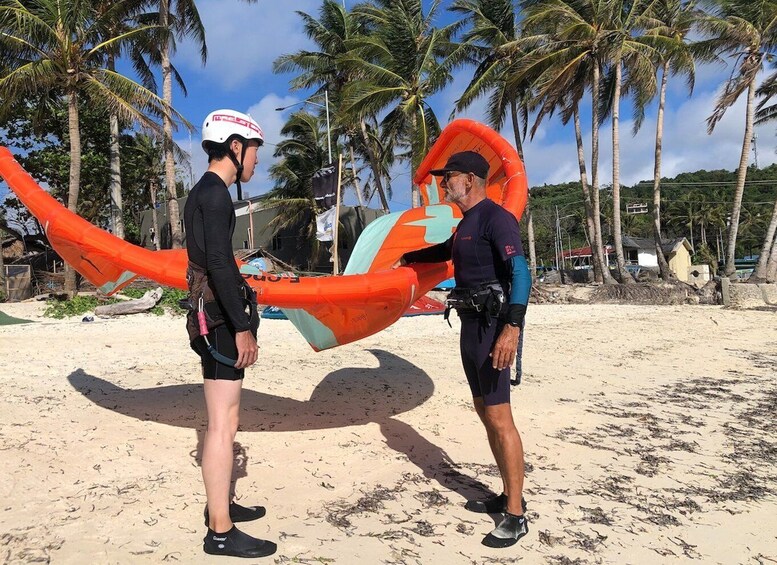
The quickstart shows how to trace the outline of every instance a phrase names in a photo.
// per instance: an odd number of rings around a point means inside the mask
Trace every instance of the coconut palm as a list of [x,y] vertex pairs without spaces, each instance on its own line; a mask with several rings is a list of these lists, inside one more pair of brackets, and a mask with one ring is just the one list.
[[[560,109],[562,124],[574,119],[582,188],[587,202],[586,207],[590,231],[593,235],[593,249],[594,261],[598,268],[597,276],[607,283],[615,283],[610,273],[603,251],[599,194],[599,144],[601,75],[606,62],[611,54],[610,33],[607,27],[612,18],[613,3],[608,0],[525,0],[523,4],[523,35],[517,43],[526,53],[519,66],[521,70],[510,77],[510,81],[522,81],[527,77],[532,78],[537,116],[531,131],[533,136],[542,120]],[[591,92],[592,117],[591,148],[591,174],[590,191],[587,178],[579,119],[579,105],[587,89]]]
[[710,58],[721,55],[734,57],[735,70],[725,83],[712,114],[708,119],[708,132],[712,132],[725,113],[739,98],[746,92],[745,128],[737,175],[737,180],[732,207],[726,258],[725,274],[730,277],[735,271],[736,247],[752,136],[754,117],[754,103],[757,86],[758,74],[763,68],[765,59],[773,55],[777,37],[777,0],[754,2],[747,0],[718,0],[713,3],[712,15],[699,21],[700,28],[707,38],[694,47],[702,57]]
[[[133,169],[141,171],[140,180],[143,184],[143,188],[153,213],[154,246],[158,251],[161,247],[161,239],[162,235],[159,228],[156,210],[158,199],[162,192],[162,182],[165,172],[165,164],[163,158],[163,145],[161,133],[150,134],[146,133],[139,133],[130,138],[125,150],[131,155]],[[180,163],[188,161],[190,156],[181,149],[179,145],[174,144],[175,160]]]
[[[77,214],[81,164],[81,147],[78,105],[79,97],[85,97],[115,113],[121,119],[153,129],[157,125],[147,114],[170,116],[169,106],[152,92],[141,85],[106,67],[107,55],[117,45],[149,32],[150,26],[140,26],[113,37],[107,37],[105,31],[118,14],[124,13],[134,2],[126,0],[115,2],[110,10],[98,14],[91,3],[81,2],[62,3],[56,0],[0,0],[0,50],[11,55],[0,81],[0,98],[4,100],[6,109],[15,101],[35,93],[62,93],[67,100],[70,147],[70,168],[67,207]],[[66,272],[65,291],[69,296],[76,293],[75,271],[68,268]]]
[[329,162],[326,147],[326,131],[322,130],[320,118],[302,110],[292,114],[282,128],[281,135],[285,137],[276,147],[274,157],[282,159],[270,167],[269,174],[275,181],[275,186],[264,198],[265,202],[279,206],[281,212],[267,225],[281,229],[296,225],[307,220],[305,235],[313,247],[313,252],[317,253],[316,226],[315,217],[316,213],[312,187],[313,175]]
[[[760,253],[758,262],[752,276],[747,280],[755,282],[767,281],[773,283],[777,272],[777,247],[774,242],[777,231],[777,199],[776,199],[769,224]],[[777,119],[777,104],[768,104],[777,93],[777,72],[773,72],[759,87],[756,94],[762,98],[757,108],[755,116],[755,125],[760,124]]]
[[[123,239],[125,235],[122,192],[121,163],[119,140],[120,129],[118,115],[112,111],[109,117],[110,127],[109,131],[111,223],[114,235]],[[154,48],[151,35],[136,36],[129,41],[115,43],[111,49],[106,50],[107,59],[106,64],[109,70],[115,72],[117,59],[124,55],[129,57],[144,86],[152,91],[156,91],[155,80],[144,55]],[[106,28],[104,32],[106,37],[117,37],[131,30],[138,25],[142,25],[144,19],[147,23],[151,15],[144,11],[147,0],[139,0],[129,5],[127,10],[122,13],[114,13],[114,17],[106,21]],[[108,0],[102,0],[95,3],[95,8],[99,14],[111,11],[114,3]]]
[[[207,47],[205,41],[205,31],[194,0],[158,0],[158,24],[169,33],[160,36],[159,62],[162,70],[163,86],[163,100],[172,107],[172,83],[174,75],[174,68],[171,62],[171,55],[175,49],[175,39],[191,38],[199,48],[201,60],[204,65],[207,59]],[[173,145],[173,133],[175,126],[172,117],[167,116],[163,121],[163,144],[165,159],[165,183],[167,191],[167,200],[168,218],[171,229],[171,248],[181,248],[183,243],[183,235],[177,198],[176,172]]]
[[[637,0],[631,1],[615,0],[611,3],[613,8],[606,23],[609,48],[604,63],[610,66],[610,75],[606,79],[610,86],[607,93],[612,95],[602,99],[603,110],[601,115],[611,114],[612,138],[612,152],[613,234],[617,265],[621,282],[626,283],[633,283],[635,279],[626,271],[622,240],[622,226],[620,189],[620,101],[624,90],[635,93],[637,110],[645,106],[643,101],[652,98],[655,91],[655,75],[653,71],[654,50],[650,45],[640,41],[639,33],[646,10],[650,8],[653,0]],[[624,70],[627,75],[624,80]]]
[[[354,7],[353,14],[366,28],[365,34],[347,42],[349,53],[340,60],[359,78],[346,84],[343,90],[344,111],[356,117],[376,115],[387,112],[381,123],[385,133],[407,147],[412,176],[440,130],[439,122],[428,101],[429,97],[441,90],[451,80],[450,67],[454,60],[451,40],[458,24],[435,28],[434,23],[441,1],[434,0],[425,13],[421,0],[376,0]],[[412,206],[419,206],[418,187],[412,185]]]
[[663,130],[667,86],[670,75],[685,75],[689,93],[693,90],[695,75],[695,66],[692,50],[686,38],[696,20],[701,17],[701,13],[696,7],[694,3],[683,0],[659,0],[646,15],[646,31],[641,40],[653,45],[656,51],[656,66],[661,75],[656,123],[656,136],[654,157],[653,206],[653,232],[660,275],[666,281],[675,277],[670,269],[662,248],[661,205],[661,177]]
[[[323,95],[327,91],[332,106],[337,109],[342,109],[342,91],[345,84],[354,79],[353,71],[346,69],[339,59],[348,54],[347,42],[359,36],[363,26],[338,2],[331,0],[323,0],[318,19],[302,11],[296,13],[303,19],[303,27],[307,36],[315,43],[317,49],[313,51],[304,50],[291,54],[283,55],[274,61],[273,69],[275,73],[294,72],[299,74],[289,82],[293,90],[315,88],[317,94]],[[388,212],[389,207],[383,183],[388,177],[382,173],[380,165],[379,149],[370,136],[365,117],[360,116],[354,121],[352,116],[340,111],[334,111],[335,130],[344,130],[350,141],[349,153],[360,152],[357,145],[361,144],[372,171],[372,176],[384,210]]]
[[[499,131],[503,126],[509,109],[516,148],[523,161],[523,140],[527,130],[531,84],[528,79],[521,83],[508,83],[508,78],[513,71],[522,53],[505,47],[518,40],[519,29],[516,10],[512,0],[456,0],[449,9],[461,15],[468,26],[461,39],[466,57],[477,64],[474,75],[457,103],[457,110],[461,111],[470,106],[477,98],[490,92],[489,103],[487,108],[488,124]],[[527,202],[526,213],[531,276],[535,277],[537,264],[531,203]]]

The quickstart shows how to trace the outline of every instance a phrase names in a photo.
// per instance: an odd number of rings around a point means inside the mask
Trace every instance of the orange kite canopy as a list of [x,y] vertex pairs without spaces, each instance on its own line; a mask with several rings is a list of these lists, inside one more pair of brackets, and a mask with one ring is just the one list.
[[[445,241],[455,230],[462,215],[457,207],[443,202],[443,194],[429,171],[442,165],[452,153],[465,150],[479,151],[489,161],[488,196],[520,219],[528,197],[528,187],[524,167],[514,148],[496,132],[485,125],[461,118],[447,126],[420,166],[414,180],[420,188],[424,206],[387,215],[371,223],[359,238],[343,276],[305,277],[282,277],[262,272],[248,264],[237,261],[242,275],[257,292],[259,303],[280,307],[316,351],[348,343],[373,334],[391,325],[415,302],[441,281],[453,275],[451,263],[433,265],[413,265],[393,270],[389,269],[403,253]],[[61,257],[105,294],[115,293],[140,275],[164,285],[186,290],[186,250],[152,251],[129,243],[95,226],[68,210],[41,188],[21,167],[7,148],[0,147],[0,174],[21,201],[40,222],[51,244]]]

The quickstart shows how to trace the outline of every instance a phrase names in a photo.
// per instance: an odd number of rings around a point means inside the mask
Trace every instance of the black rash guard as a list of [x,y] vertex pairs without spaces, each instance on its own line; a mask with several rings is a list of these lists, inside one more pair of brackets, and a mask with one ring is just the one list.
[[493,281],[510,281],[512,276],[509,260],[513,257],[523,255],[518,223],[512,215],[503,208],[489,199],[485,199],[465,212],[452,237],[446,241],[431,247],[404,254],[406,263],[441,262],[453,259],[456,286],[462,288],[477,288],[479,285]]
[[403,256],[406,263],[429,263],[442,262],[453,259],[456,288],[474,288],[498,280],[510,297],[507,318],[511,325],[518,326],[522,324],[528,303],[531,281],[524,257],[518,222],[512,214],[491,200],[485,199],[465,212],[452,237],[442,243],[416,251],[407,253]]
[[235,227],[236,219],[233,203],[227,186],[217,174],[209,171],[205,173],[198,183],[193,187],[188,196],[184,211],[187,250],[189,260],[206,269],[209,278],[212,283],[218,303],[226,319],[236,332],[246,331],[250,329],[249,318],[245,311],[240,288],[245,283],[239,272],[233,253],[231,242]]

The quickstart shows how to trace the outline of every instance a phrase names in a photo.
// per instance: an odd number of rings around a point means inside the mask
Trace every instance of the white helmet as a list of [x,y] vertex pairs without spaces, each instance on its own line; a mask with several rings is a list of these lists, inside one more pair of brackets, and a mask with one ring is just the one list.
[[262,130],[256,121],[249,115],[229,109],[222,109],[210,113],[204,121],[202,129],[202,146],[207,152],[207,144],[213,144],[220,145],[226,143],[231,137],[236,136],[246,141],[257,140],[260,146],[265,142]]

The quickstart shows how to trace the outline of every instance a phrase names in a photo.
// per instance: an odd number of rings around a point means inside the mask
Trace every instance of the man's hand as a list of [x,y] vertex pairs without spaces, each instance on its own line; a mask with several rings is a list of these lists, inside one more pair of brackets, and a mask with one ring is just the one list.
[[248,367],[255,363],[258,357],[258,346],[257,341],[251,331],[247,330],[241,332],[237,332],[235,338],[238,355],[237,363],[235,365],[235,369],[243,369]]
[[501,370],[512,365],[513,360],[516,355],[520,333],[520,327],[515,327],[506,323],[497,339],[493,350],[490,354],[492,361],[492,368]]
[[404,259],[404,257],[400,257],[391,267],[392,269],[396,269],[407,264]]

